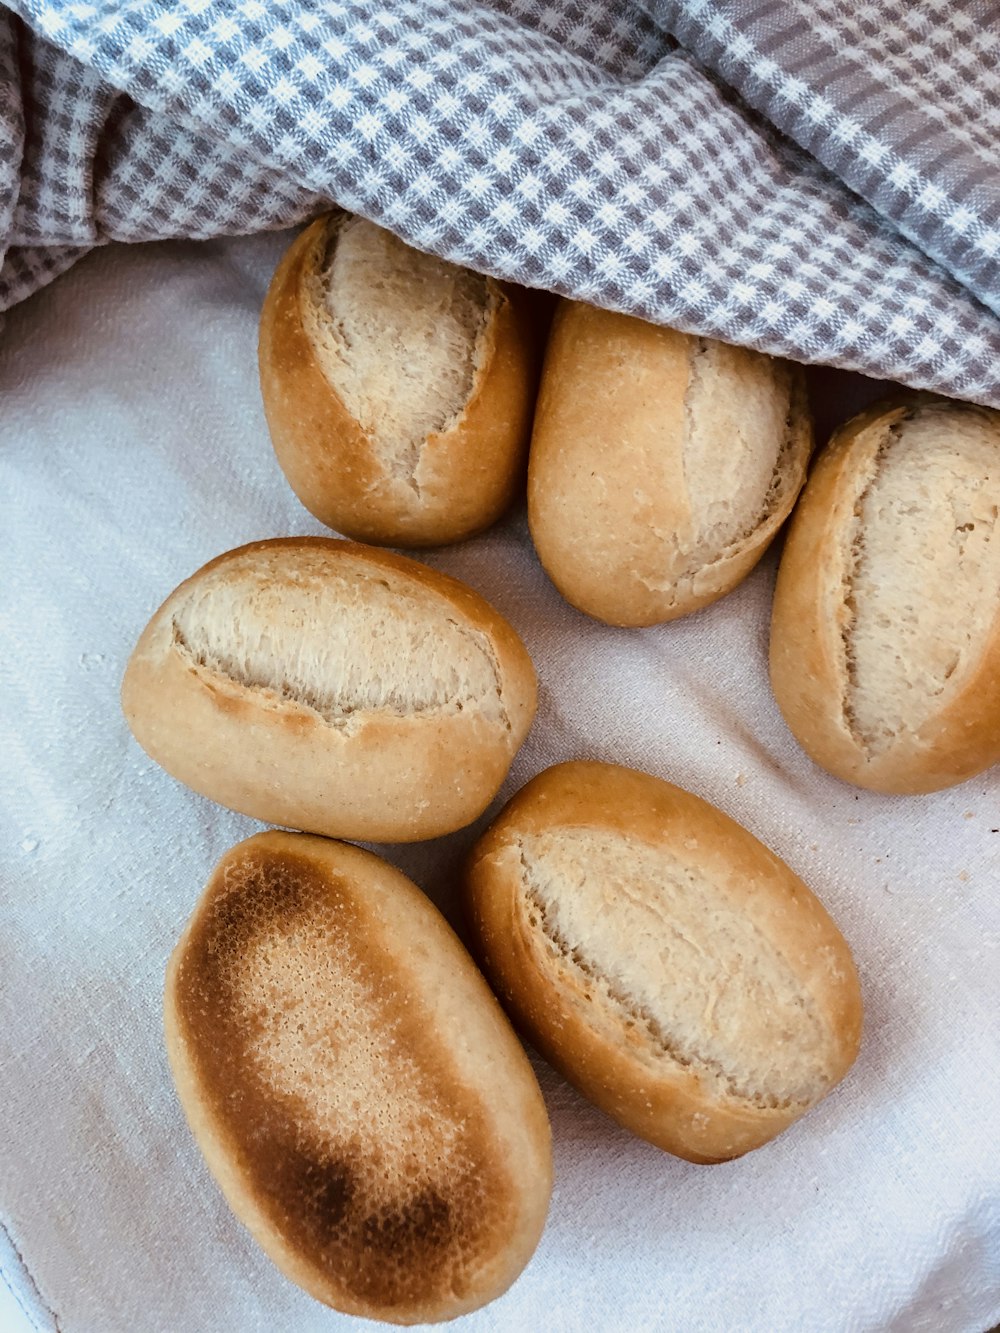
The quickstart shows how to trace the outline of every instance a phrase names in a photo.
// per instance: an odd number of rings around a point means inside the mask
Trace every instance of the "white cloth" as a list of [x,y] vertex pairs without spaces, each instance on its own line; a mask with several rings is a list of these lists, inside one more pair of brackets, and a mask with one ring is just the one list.
[[[112,249],[97,253],[10,316],[0,347],[0,735],[0,1116],[0,1326],[78,1333],[297,1333],[363,1326],[317,1305],[277,1273],[228,1210],[195,1149],[170,1083],[161,1036],[161,990],[165,961],[217,857],[257,826],[188,792],[157,768],[130,738],[117,702],[121,672],[138,633],[166,593],[212,555],[257,537],[322,531],[293,498],[273,458],[260,406],[255,363],[256,322],[263,292],[286,235]],[[768,691],[765,660],[773,555],[730,597],[686,621],[640,632],[604,628],[562,602],[534,559],[522,510],[485,536],[425,558],[484,592],[520,629],[541,673],[540,715],[501,795],[552,762],[578,755],[614,760],[665,776],[721,806],[785,858],[820,895],[854,946],[868,1017],[863,1052],[844,1085],[781,1139],[737,1162],[705,1169],[674,1160],[620,1130],[536,1060],[554,1127],[556,1183],[548,1225],[533,1261],[507,1296],[456,1325],[463,1330],[656,1330],[789,1333],[884,1329],[976,1333],[1000,1319],[1000,898],[1000,770],[931,798],[893,799],[857,792],[816,770],[791,741]],[[429,844],[386,849],[386,855],[447,906],[474,828]]]

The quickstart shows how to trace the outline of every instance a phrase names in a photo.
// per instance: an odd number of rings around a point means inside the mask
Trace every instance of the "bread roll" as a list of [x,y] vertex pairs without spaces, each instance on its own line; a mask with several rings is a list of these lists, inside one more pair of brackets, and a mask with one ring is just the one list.
[[819,459],[795,515],[780,566],[773,611],[770,668],[775,698],[794,735],[816,763],[843,780],[884,793],[924,793],[962,782],[1000,760],[1000,413],[927,396],[873,407],[840,429]]
[[473,940],[495,991],[530,1040],[579,1090],[626,1128],[673,1154],[701,1164],[734,1158],[767,1142],[819,1101],[847,1072],[859,1048],[863,1008],[850,949],[821,904],[785,864],[734,821],[695,796],[646,774],[602,763],[574,762],[551,767],[522,788],[475,847],[466,881]]
[[181,585],[152,617],[129,661],[123,685],[123,711],[138,742],[168,772],[205,796],[258,819],[327,835],[361,840],[412,841],[449,833],[476,818],[496,794],[533,719],[537,685],[528,653],[510,625],[469,587],[403,557],[331,539],[295,538],[254,543],[218,557]]
[[408,879],[369,852],[319,838],[270,832],[240,843],[220,861],[169,963],[164,1004],[167,1050],[178,1093],[198,1145],[236,1215],[283,1272],[317,1299],[344,1312],[403,1324],[448,1319],[482,1305],[505,1290],[529,1260],[543,1228],[551,1186],[550,1134],[544,1103],[528,1061],[490,991],[444,919]]
[[578,609],[611,625],[642,626],[677,618],[720,598],[751,571],[789,513],[804,479],[811,441],[801,369],[761,354],[663,328],[629,317],[562,300],[550,335],[531,444],[528,487],[529,525],[539,558],[558,589]]
[[415,250],[366,220],[337,213],[316,221],[298,237],[275,274],[263,310],[258,350],[264,407],[278,460],[298,498],[321,522],[362,541],[407,546],[425,546],[456,542],[496,521],[523,482],[542,341],[536,308],[526,293]]

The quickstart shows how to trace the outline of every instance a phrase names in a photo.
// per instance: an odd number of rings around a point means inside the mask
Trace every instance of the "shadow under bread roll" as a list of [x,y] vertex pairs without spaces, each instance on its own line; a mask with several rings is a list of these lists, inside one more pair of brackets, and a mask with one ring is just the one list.
[[771,628],[770,671],[775,698],[794,736],[814,761],[840,779],[883,793],[919,794],[961,783],[1000,760],[1000,413],[927,395],[877,404],[839,429],[817,460],[790,527],[777,578]]
[[544,1102],[527,1058],[491,992],[452,930],[417,887],[383,860],[358,848],[306,835],[269,832],[237,845],[219,862],[171,958],[166,978],[165,1027],[168,1055],[178,1095],[199,1148],[234,1212],[281,1271],[314,1297],[340,1311],[401,1324],[451,1319],[495,1299],[514,1281],[536,1248],[547,1213],[552,1177],[550,1133]]
[[675,619],[716,600],[737,585],[756,565],[788,514],[804,481],[812,440],[802,368],[756,352],[662,328],[639,319],[564,300],[559,303],[546,353],[529,457],[528,514],[532,537],[541,562],[563,596],[587,615],[614,625],[642,626]]
[[178,587],[152,617],[129,660],[122,687],[123,712],[138,743],[170,774],[220,804],[270,823],[356,840],[409,842],[450,833],[475,819],[494,798],[530,726],[536,709],[536,676],[526,649],[509,623],[472,589],[405,557],[327,538],[287,538],[254,543],[217,557]]
[[497,521],[523,483],[544,334],[541,306],[533,294],[418,251],[363,218],[336,212],[313,223],[296,240],[275,273],[261,316],[259,363],[264,406],[277,459],[299,500],[322,522],[351,538],[395,546],[428,546],[459,541]]
[[729,1160],[766,1143],[808,1111],[842,1079],[856,1057],[861,1038],[862,1004],[856,969],[847,943],[817,898],[780,859],[728,816],[690,793],[642,772],[596,762],[569,762],[543,771],[515,796],[473,849],[465,886],[474,949],[505,1008],[536,1048],[588,1098],[630,1131],[676,1155],[699,1164]]

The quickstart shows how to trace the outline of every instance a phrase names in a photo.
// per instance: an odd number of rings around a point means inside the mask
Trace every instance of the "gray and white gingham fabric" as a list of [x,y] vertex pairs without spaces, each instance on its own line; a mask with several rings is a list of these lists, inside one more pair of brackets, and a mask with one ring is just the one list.
[[0,244],[0,304],[11,306],[102,241],[243,233],[289,225],[331,202],[369,216],[420,247],[482,270],[694,331],[806,361],[837,365],[1000,407],[1000,7],[952,0],[845,5],[835,0],[612,0],[399,0],[18,0],[0,12]]

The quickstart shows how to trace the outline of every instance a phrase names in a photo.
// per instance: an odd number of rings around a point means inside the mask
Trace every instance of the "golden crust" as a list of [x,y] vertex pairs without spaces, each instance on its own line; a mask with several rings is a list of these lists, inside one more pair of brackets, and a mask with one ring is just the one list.
[[300,234],[277,268],[262,310],[259,341],[259,368],[265,413],[278,462],[299,499],[317,520],[358,541],[409,547],[428,547],[460,541],[493,524],[509,506],[523,482],[543,340],[541,308],[527,291],[486,279],[493,305],[481,362],[467,406],[452,428],[427,436],[418,469],[419,493],[396,486],[378,451],[344,405],[323,370],[303,318],[301,302],[308,299],[306,278],[320,263],[334,214],[317,220]]
[[805,478],[812,437],[802,371],[792,367],[791,439],[787,477],[771,511],[749,536],[681,584],[662,581],[666,540],[689,529],[693,515],[682,479],[690,339],[683,333],[564,299],[558,305],[546,351],[529,458],[528,483],[529,525],[539,560],[563,596],[581,611],[608,624],[639,627],[676,619],[713,602],[736,586],[755,566],[791,511]]
[[701,1164],[727,1160],[764,1144],[805,1113],[807,1105],[766,1106],[728,1094],[709,1084],[694,1066],[643,1059],[633,1030],[623,1024],[610,1034],[570,985],[556,982],[543,961],[540,934],[526,907],[519,848],[524,837],[557,829],[585,829],[676,854],[700,871],[725,879],[729,892],[767,938],[776,943],[828,1028],[832,1053],[826,1091],[842,1078],[856,1057],[861,1035],[862,1007],[856,971],[847,944],[819,901],[780,859],[720,811],[683,790],[643,773],[601,763],[569,762],[545,770],[516,795],[472,851],[466,882],[466,900],[477,953],[508,1012],[536,1047],[586,1096],[628,1129],[673,1154]]
[[[165,984],[165,1031],[171,1070],[193,1134],[232,1209],[276,1265],[315,1298],[347,1313],[405,1324],[454,1318],[493,1299],[511,1284],[530,1257],[542,1232],[551,1186],[551,1131],[531,1067],[494,999],[451,929],[410,880],[369,852],[309,836],[271,832],[242,842],[221,859],[172,956]],[[336,1045],[354,1040],[378,1051],[397,1123],[383,1113],[384,1086],[353,1086],[339,1071],[351,1061]],[[289,1071],[276,1054],[302,1029],[333,1052],[309,1057],[319,1070]],[[268,1015],[258,1016],[253,958],[264,958]],[[270,963],[284,944],[293,965],[284,971]],[[261,1027],[280,1032],[280,1042],[261,1043]],[[332,956],[337,964],[318,969],[317,958]],[[428,1124],[426,1142],[413,1127]]]
[[[416,841],[453,831],[476,819],[497,792],[531,724],[536,706],[536,679],[530,658],[513,628],[489,604],[460,582],[401,556],[334,539],[306,537],[255,542],[215,558],[177,588],[149,621],[130,659],[122,686],[123,711],[138,742],[169,773],[205,796],[255,818],[329,836],[378,841]],[[260,558],[294,565],[297,553],[323,551],[334,566],[362,562],[365,568],[387,570],[436,596],[457,622],[480,635],[493,659],[505,710],[503,722],[470,709],[424,715],[358,713],[349,730],[330,727],[315,711],[197,669],[176,649],[171,630],[174,614],[207,575],[238,559]],[[416,614],[403,605],[401,615]]]
[[858,786],[886,794],[912,795],[932,792],[966,781],[1000,760],[1000,611],[983,643],[978,664],[946,704],[909,735],[901,738],[879,756],[870,756],[849,726],[843,708],[846,680],[842,634],[851,614],[844,599],[844,534],[854,517],[856,474],[873,454],[872,426],[894,426],[930,396],[907,394],[877,403],[840,428],[816,460],[789,527],[776,582],[772,614],[769,661],[771,683],[775,698],[788,726],[809,757],[834,776]]

